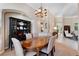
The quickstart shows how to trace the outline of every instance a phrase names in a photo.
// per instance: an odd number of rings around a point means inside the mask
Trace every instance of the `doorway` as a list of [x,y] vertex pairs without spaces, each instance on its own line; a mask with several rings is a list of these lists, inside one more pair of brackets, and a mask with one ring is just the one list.
[[64,31],[67,30],[68,30],[69,34],[70,32],[70,25],[64,25]]

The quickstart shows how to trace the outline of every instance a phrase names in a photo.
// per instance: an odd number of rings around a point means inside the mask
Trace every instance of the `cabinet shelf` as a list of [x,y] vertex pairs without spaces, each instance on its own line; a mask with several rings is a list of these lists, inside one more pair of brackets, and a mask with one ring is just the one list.
[[[10,28],[10,33],[14,35],[16,34],[13,34],[14,32],[21,31],[24,33],[27,32],[25,33],[30,33],[31,31],[31,22],[29,21],[24,20],[12,17],[8,18],[10,19],[10,26],[9,24]],[[22,23],[24,24],[19,24]],[[15,29],[15,27],[16,27],[16,28]]]

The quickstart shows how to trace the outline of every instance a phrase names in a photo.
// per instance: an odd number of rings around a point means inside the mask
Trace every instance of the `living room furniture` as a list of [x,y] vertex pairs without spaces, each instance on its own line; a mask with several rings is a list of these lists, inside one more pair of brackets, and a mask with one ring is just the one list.
[[68,33],[68,30],[63,31],[65,32],[65,37],[72,38],[74,36],[70,33]]
[[[24,56],[24,54],[23,49],[19,40],[15,38],[12,38],[12,40],[15,50],[16,56]],[[32,56],[36,55],[36,52],[34,51],[29,51],[27,52],[26,52],[25,56]]]
[[22,41],[26,39],[26,37],[24,33],[31,33],[31,22],[26,20],[16,18],[12,17],[9,17],[9,48],[13,49],[12,48],[12,43],[11,38],[14,38],[12,37],[19,39],[17,40]]
[[29,39],[25,41],[24,40],[22,46],[27,49],[35,49],[37,51],[37,55],[39,55],[39,52],[41,49],[42,48],[48,44],[48,37],[38,37],[30,39]]
[[68,33],[67,29],[66,31],[65,29],[65,37],[73,40],[78,41],[78,37],[75,33],[71,32],[73,33]]

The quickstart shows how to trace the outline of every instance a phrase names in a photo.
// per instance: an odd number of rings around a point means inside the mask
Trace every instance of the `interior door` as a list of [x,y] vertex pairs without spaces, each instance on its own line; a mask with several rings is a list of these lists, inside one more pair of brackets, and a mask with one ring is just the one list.
[[67,30],[68,30],[69,34],[70,32],[70,25],[65,25],[64,27],[64,31]]

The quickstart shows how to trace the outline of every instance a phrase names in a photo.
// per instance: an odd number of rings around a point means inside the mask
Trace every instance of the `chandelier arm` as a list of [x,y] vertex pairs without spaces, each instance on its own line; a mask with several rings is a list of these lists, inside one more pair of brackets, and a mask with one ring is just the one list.
[[36,11],[35,15],[42,18],[45,16],[47,16],[47,9],[43,9],[42,2],[41,5],[39,9],[37,10]]

